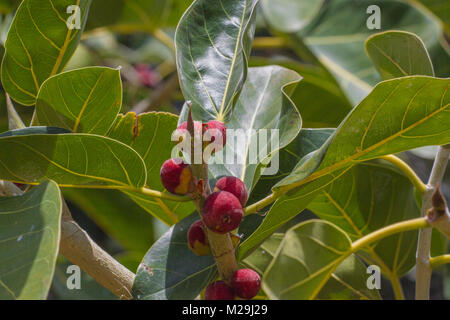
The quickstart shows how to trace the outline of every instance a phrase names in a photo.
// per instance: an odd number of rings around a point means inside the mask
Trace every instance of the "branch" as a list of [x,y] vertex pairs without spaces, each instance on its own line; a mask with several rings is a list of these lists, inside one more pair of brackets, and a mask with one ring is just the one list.
[[[99,283],[121,299],[132,299],[131,290],[135,275],[130,271],[118,262],[95,243],[89,236],[73,219],[67,205],[63,198],[63,209],[61,223],[61,234],[59,248],[59,253],[71,262],[77,265]],[[0,196],[15,196],[22,195],[24,192],[13,183],[0,180]]]
[[[418,246],[416,256],[416,300],[428,300],[429,298],[431,273],[432,271],[430,263],[430,253],[432,229],[428,228],[419,231]],[[422,216],[426,216],[428,209],[432,208],[432,196],[438,184],[443,178],[447,165],[450,154],[450,145],[440,146],[437,153],[430,176],[427,186],[427,190],[423,195],[421,212]]]
[[121,299],[132,299],[131,290],[135,275],[107,253],[94,242],[89,236],[72,218],[69,210],[64,200],[63,205],[63,211],[61,225],[61,236],[59,253],[71,262],[79,266],[82,270],[88,274],[104,287]]

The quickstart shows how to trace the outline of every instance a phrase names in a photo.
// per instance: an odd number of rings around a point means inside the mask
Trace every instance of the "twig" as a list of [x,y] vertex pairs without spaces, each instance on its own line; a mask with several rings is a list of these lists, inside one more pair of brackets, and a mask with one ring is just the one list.
[[[429,300],[431,274],[432,270],[430,263],[430,253],[432,229],[430,228],[419,230],[418,246],[416,256],[416,300]],[[433,166],[427,186],[427,190],[423,195],[421,212],[422,216],[426,216],[428,209],[432,208],[432,196],[438,184],[443,178],[447,165],[450,152],[450,145],[448,145],[439,147]]]

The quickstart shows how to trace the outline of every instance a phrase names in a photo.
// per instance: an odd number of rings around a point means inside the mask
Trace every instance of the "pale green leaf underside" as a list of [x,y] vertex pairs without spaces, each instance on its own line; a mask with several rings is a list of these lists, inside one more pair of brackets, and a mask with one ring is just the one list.
[[[3,86],[13,99],[24,105],[33,105],[35,101],[41,84],[49,77],[61,72],[75,50],[77,46],[87,18],[90,0],[51,0],[47,1],[37,0],[24,0],[18,9],[9,31],[5,45],[6,49],[1,68],[1,78]],[[78,5],[80,9],[80,29],[69,29],[66,24],[71,14],[66,13],[67,7],[73,5]]]
[[[170,113],[158,112],[151,112],[142,114],[137,116],[133,113],[128,113],[124,115],[119,115],[108,136],[114,139],[122,142],[134,149],[143,158],[147,172],[146,186],[154,190],[165,191],[160,179],[160,169],[162,165],[167,159],[171,158],[171,138],[172,132],[176,129],[178,117]],[[169,225],[176,223],[194,211],[195,208],[191,202],[179,202],[169,201],[153,197],[145,196],[135,192],[126,192],[131,198],[143,208],[155,217]]]
[[60,192],[56,183],[47,181],[21,196],[0,198],[0,299],[17,299],[24,300],[46,299],[52,281],[58,250],[60,234],[60,223],[62,207],[62,202]]
[[450,97],[447,93],[450,80],[419,76],[391,80],[380,83],[351,113],[336,131],[332,138],[318,154],[326,152],[325,156],[312,157],[309,161],[299,164],[290,175],[278,183],[275,188],[283,188],[289,185],[299,186],[279,198],[272,207],[261,225],[242,245],[244,252],[256,245],[297,214],[301,212],[316,195],[319,190],[337,179],[355,164],[362,161],[373,159],[383,155],[405,151],[414,148],[429,145],[438,145],[450,143],[450,130],[447,125],[450,121]]
[[122,101],[122,88],[119,70],[103,67],[90,67],[73,70],[56,75],[46,80],[42,85],[38,94],[36,105],[37,118],[41,125],[55,126],[68,129],[74,132],[90,133],[102,135],[106,134],[108,130],[115,120],[120,109]]
[[[407,178],[388,166],[373,162],[367,162],[355,166],[334,182],[321,190],[317,197],[307,207],[321,218],[331,222],[346,232],[353,241],[362,237],[387,225],[402,221],[419,217],[420,213],[415,201],[413,186]],[[388,237],[367,248],[371,261],[376,264],[389,276],[401,276],[410,270],[415,265],[415,250],[417,239],[417,231],[410,231]]]
[[0,179],[23,183],[36,184],[48,179],[52,179],[60,185],[70,187],[101,187],[139,188],[144,185],[146,177],[146,170],[141,157],[129,147],[117,141],[102,136],[82,134],[32,134],[28,135],[0,137]]
[[264,273],[262,287],[271,299],[285,299],[290,300],[323,298],[321,299],[343,298],[343,292],[335,291],[333,296],[330,292],[330,288],[336,289],[337,282],[343,291],[346,283],[352,289],[346,293],[364,299],[379,299],[378,293],[367,289],[366,282],[367,275],[364,265],[354,256],[347,256],[351,246],[351,241],[344,232],[328,222],[317,220],[310,220],[292,228],[287,232],[271,262]]
[[[331,275],[324,287],[319,292],[317,299],[346,299],[350,300],[359,299],[381,299],[377,290],[369,290],[366,285],[366,270],[365,265],[361,263],[357,257],[352,255],[345,260]],[[267,268],[276,255],[279,247],[285,235],[280,233],[275,233],[258,247],[253,253],[242,261],[247,267],[251,268],[260,274],[264,274]],[[279,272],[285,272],[281,270]]]
[[367,39],[365,43],[366,51],[383,79],[384,80],[411,75],[419,75],[434,76],[433,66],[424,44],[420,38],[413,34],[408,32],[394,31],[390,31],[382,33],[376,34]]

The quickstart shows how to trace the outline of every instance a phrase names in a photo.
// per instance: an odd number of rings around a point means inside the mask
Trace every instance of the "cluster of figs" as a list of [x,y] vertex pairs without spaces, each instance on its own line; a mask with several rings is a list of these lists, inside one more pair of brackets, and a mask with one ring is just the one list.
[[[187,242],[190,249],[198,256],[211,255],[211,250],[208,240],[206,228],[218,234],[229,234],[234,246],[238,245],[240,237],[232,232],[239,227],[243,217],[243,210],[248,198],[248,193],[244,183],[238,178],[231,176],[225,176],[217,180],[213,191],[204,201],[200,219],[192,224],[187,235]],[[251,299],[256,296],[260,289],[261,279],[258,273],[250,269],[238,269],[227,281],[221,280],[210,283],[205,290],[204,296],[206,300],[232,300],[237,298],[244,299]],[[179,195],[194,194],[202,184],[196,182],[189,164],[179,158],[171,158],[164,162],[160,171],[160,175],[163,186],[171,193]],[[226,127],[224,123],[213,119],[205,124],[194,120],[194,133],[204,135],[214,131],[207,143],[203,142],[203,148],[209,143],[214,142],[216,137],[220,137],[222,141],[219,145],[215,144],[215,150],[221,149],[226,143]],[[177,129],[181,135],[188,133],[187,122],[183,122]]]

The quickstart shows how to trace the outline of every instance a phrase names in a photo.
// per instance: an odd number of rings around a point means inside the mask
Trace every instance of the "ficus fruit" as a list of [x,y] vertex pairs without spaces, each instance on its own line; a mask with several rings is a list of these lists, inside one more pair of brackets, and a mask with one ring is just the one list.
[[189,165],[185,163],[182,159],[176,158],[171,158],[164,162],[161,168],[160,173],[161,181],[163,185],[169,192],[180,195],[184,195],[189,193],[194,190],[195,186],[191,169]]
[[205,300],[234,300],[235,296],[232,289],[223,281],[215,281],[208,285],[205,291]]
[[217,233],[224,234],[237,228],[241,222],[243,215],[242,207],[238,199],[232,194],[226,191],[219,191],[211,194],[205,201],[203,209],[203,221],[208,228]]
[[231,279],[231,286],[235,294],[239,297],[245,299],[251,299],[256,296],[260,289],[261,285],[261,279],[258,273],[251,269],[238,269],[233,275]]
[[211,251],[209,245],[205,228],[206,228],[202,220],[196,220],[191,226],[188,231],[188,246],[195,254],[199,256],[203,256],[210,255]]
[[243,207],[244,207],[247,201],[248,197],[248,193],[245,185],[239,178],[231,176],[227,176],[219,179],[216,183],[215,188],[214,186],[214,191],[226,191],[231,193],[237,198],[238,198],[242,206]]

